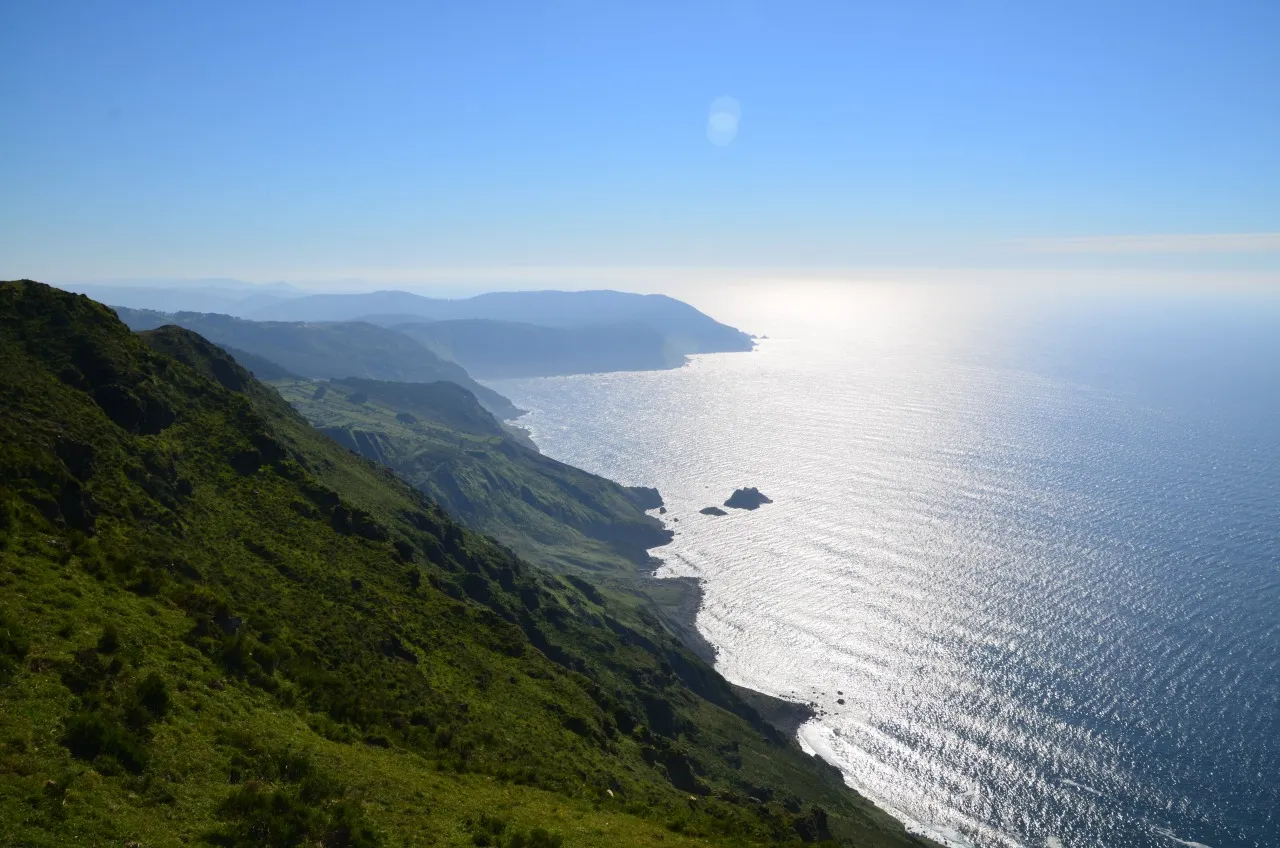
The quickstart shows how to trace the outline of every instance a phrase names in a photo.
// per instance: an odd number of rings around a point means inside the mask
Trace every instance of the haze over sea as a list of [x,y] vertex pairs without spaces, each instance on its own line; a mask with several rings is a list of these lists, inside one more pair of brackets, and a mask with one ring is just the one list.
[[[706,592],[698,627],[718,649],[718,666],[732,682],[818,705],[822,714],[801,728],[801,743],[844,769],[849,783],[920,830],[961,846],[1277,846],[1280,835],[1280,296],[1264,293],[1014,297],[1006,293],[908,287],[860,290],[825,330],[762,341],[755,353],[700,355],[682,370],[504,381],[494,385],[531,413],[522,420],[546,454],[627,483],[658,486],[666,498],[675,543],[659,550],[661,574],[698,576]],[[744,484],[759,486],[775,503],[715,518],[697,513]]]

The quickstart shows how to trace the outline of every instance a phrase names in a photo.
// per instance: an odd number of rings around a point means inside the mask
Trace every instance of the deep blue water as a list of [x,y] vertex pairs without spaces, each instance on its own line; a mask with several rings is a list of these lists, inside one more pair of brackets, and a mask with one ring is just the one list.
[[[902,299],[875,297],[824,331],[764,342],[755,353],[704,355],[680,370],[502,382],[499,388],[532,412],[525,421],[546,453],[627,483],[659,486],[677,539],[661,551],[663,573],[696,575],[707,592],[698,625],[719,651],[718,666],[730,679],[776,695],[814,701],[825,711],[801,730],[801,743],[840,766],[851,784],[920,830],[962,845],[1280,847],[1280,297],[1258,294],[956,301],[914,294]],[[776,503],[717,519],[696,512],[742,485],[758,485]]]

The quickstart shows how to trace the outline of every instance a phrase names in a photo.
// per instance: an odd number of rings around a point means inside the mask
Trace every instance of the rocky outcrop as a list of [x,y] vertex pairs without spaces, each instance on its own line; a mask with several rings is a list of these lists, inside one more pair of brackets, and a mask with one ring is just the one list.
[[658,509],[664,507],[664,501],[658,489],[650,487],[638,486],[625,487],[633,502],[643,510]]
[[773,501],[754,487],[746,487],[734,491],[732,495],[724,502],[724,506],[739,509],[753,510],[764,504],[771,503]]
[[726,511],[718,507],[713,506],[709,506],[699,510],[700,513],[705,515],[720,516],[728,515]]

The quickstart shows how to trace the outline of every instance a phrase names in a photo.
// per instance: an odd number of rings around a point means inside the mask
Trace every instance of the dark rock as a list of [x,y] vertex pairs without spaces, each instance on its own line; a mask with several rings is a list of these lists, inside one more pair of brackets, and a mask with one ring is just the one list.
[[728,515],[726,511],[718,507],[712,506],[708,506],[698,511],[702,514],[717,516],[721,516]]
[[657,509],[664,506],[664,502],[657,488],[638,486],[632,487],[626,487],[630,495],[633,502],[643,510]]
[[730,498],[723,503],[727,507],[741,509],[753,510],[766,503],[771,503],[773,501],[754,487],[746,487],[734,491]]

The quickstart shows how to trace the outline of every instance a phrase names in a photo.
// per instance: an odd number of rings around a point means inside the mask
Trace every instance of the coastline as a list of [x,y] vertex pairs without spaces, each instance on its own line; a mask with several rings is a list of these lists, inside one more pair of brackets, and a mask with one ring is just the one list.
[[[922,848],[974,848],[971,844],[937,832],[899,812],[877,803],[850,784],[842,770],[802,737],[800,730],[805,724],[819,715],[816,703],[789,700],[726,681],[733,692],[769,726],[779,733],[784,740],[811,757],[848,791],[878,812],[899,823]],[[648,559],[650,570],[643,575],[637,587],[653,604],[661,620],[681,641],[686,647],[715,670],[717,649],[697,630],[696,619],[704,598],[700,581],[694,577],[657,577],[656,572],[663,560],[651,554]]]
[[[703,601],[703,591],[699,580],[694,577],[676,577],[660,578],[655,576],[656,569],[647,574],[643,586],[646,594],[654,603],[662,620],[692,652],[714,669],[716,661],[716,650],[697,628],[696,620]],[[818,714],[812,703],[787,700],[729,682],[733,691],[768,723],[790,740],[798,744],[798,734],[801,726]],[[651,557],[650,564],[661,565],[661,560]]]
[[[879,812],[900,823],[922,848],[975,848],[972,844],[952,834],[941,833],[869,798],[850,784],[842,770],[802,737],[800,730],[809,721],[819,716],[817,705],[809,702],[793,701],[726,681],[733,692],[766,723],[780,733],[782,737],[819,763],[851,793]],[[647,563],[652,567],[642,578],[639,588],[653,603],[663,623],[670,628],[686,647],[715,670],[717,649],[697,630],[696,618],[702,604],[703,592],[699,579],[694,577],[657,577],[656,572],[663,560],[651,554]]]
[[[718,651],[698,629],[697,618],[705,598],[700,578],[689,576],[658,577],[657,572],[664,562],[656,553],[674,540],[669,536],[651,547],[628,551],[614,548],[619,557],[630,562],[633,569],[629,577],[620,575],[605,580],[648,601],[660,621],[686,648],[709,667],[756,718],[753,722],[760,731],[777,733],[775,739],[810,758],[818,770],[865,806],[864,816],[878,828],[902,829],[911,844],[923,848],[971,848],[975,846],[956,841],[873,800],[855,787],[840,767],[806,742],[800,731],[808,723],[822,714],[817,703],[791,700],[727,681],[716,668]],[[638,504],[644,514],[665,531],[670,529],[671,518],[663,515],[666,511],[659,489],[647,486],[628,486],[612,481],[620,487],[641,495]],[[520,426],[531,448],[541,453],[533,427]]]

